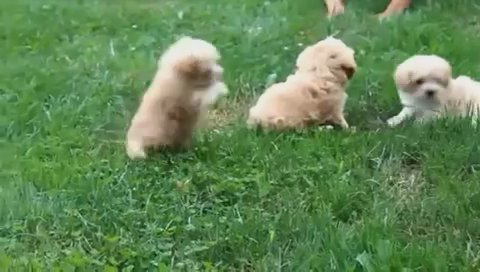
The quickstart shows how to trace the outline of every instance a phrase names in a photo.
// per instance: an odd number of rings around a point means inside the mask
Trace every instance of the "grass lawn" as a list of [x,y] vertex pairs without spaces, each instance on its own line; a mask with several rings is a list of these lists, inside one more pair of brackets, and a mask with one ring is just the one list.
[[[63,0],[3,0],[0,4],[0,119],[1,123],[0,244],[0,271],[196,271],[480,271],[480,134],[464,121],[444,121],[419,127],[408,124],[391,130],[381,123],[401,110],[392,79],[393,68],[408,56],[417,53],[434,53],[447,57],[453,64],[455,73],[480,78],[480,5],[477,0],[445,0],[419,1],[403,16],[380,23],[371,15],[382,10],[388,1],[360,0],[348,1],[347,14],[329,21],[324,18],[325,11],[321,0],[175,0]],[[231,93],[218,106],[212,117],[212,129],[199,134],[191,151],[178,154],[160,154],[144,162],[130,162],[125,155],[123,140],[128,125],[144,89],[152,77],[159,53],[182,33],[208,39],[220,48]],[[346,116],[357,132],[312,130],[295,133],[264,133],[245,128],[245,113],[274,73],[280,81],[292,70],[295,57],[303,47],[333,33],[356,49],[359,68],[350,85]]]

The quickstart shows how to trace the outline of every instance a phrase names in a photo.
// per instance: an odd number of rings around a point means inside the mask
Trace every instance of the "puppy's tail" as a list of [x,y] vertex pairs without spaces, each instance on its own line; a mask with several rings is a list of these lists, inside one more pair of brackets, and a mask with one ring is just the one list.
[[145,159],[146,157],[146,152],[145,152],[143,144],[140,141],[136,140],[127,140],[126,147],[127,154],[129,158],[133,160],[136,159]]

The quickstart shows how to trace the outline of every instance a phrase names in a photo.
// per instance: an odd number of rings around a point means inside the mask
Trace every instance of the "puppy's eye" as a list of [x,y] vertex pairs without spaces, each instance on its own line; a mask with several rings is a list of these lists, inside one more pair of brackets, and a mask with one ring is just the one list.
[[333,59],[337,58],[337,54],[334,54],[330,55],[330,58]]
[[424,83],[424,79],[417,79],[415,82],[416,85],[422,85]]

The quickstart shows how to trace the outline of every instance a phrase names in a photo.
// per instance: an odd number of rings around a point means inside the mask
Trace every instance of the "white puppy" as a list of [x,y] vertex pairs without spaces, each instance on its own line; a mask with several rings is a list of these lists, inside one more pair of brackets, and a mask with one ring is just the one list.
[[220,55],[215,47],[206,41],[189,37],[183,37],[169,47],[159,60],[157,71],[153,80],[143,97],[140,105],[132,121],[127,134],[126,147],[128,156],[132,159],[146,157],[147,148],[176,147],[188,147],[190,143],[193,132],[202,116],[207,111],[208,107],[216,101],[219,96],[227,93],[227,88],[222,79],[223,69],[218,63]]
[[395,126],[410,118],[414,118],[418,122],[422,122],[432,120],[436,118],[449,116],[458,117],[472,117],[472,121],[475,125],[479,115],[480,109],[480,83],[473,80],[466,76],[460,76],[455,79],[452,78],[452,69],[447,60],[435,55],[416,55],[409,58],[399,65],[394,74],[395,82],[403,108],[401,112],[387,121],[390,126]]

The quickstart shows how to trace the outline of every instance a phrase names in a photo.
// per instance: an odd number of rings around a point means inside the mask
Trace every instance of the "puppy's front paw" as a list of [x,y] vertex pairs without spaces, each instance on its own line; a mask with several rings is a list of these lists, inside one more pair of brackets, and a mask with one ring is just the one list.
[[224,82],[219,82],[218,85],[218,90],[219,94],[224,95],[228,94],[229,90],[227,86]]
[[348,129],[349,127],[349,125],[345,118],[341,115],[336,117],[331,121],[331,122],[336,125],[343,129]]
[[345,119],[343,118],[341,119],[339,124],[341,128],[347,130],[345,129],[349,129],[350,126],[349,125]]
[[397,119],[398,118],[393,117],[391,119],[390,117],[387,121],[387,125],[391,127],[397,126],[399,123]]
[[221,82],[217,82],[216,84],[209,89],[206,93],[202,93],[193,99],[200,102],[200,105],[205,106],[211,106],[215,104],[221,97],[226,95],[227,93],[228,95],[228,88],[225,83]]
[[259,122],[256,120],[252,118],[248,118],[246,124],[247,124],[247,128],[252,129],[257,129],[255,128],[259,127]]
[[318,127],[319,131],[329,131],[334,129],[334,126],[332,125],[324,125],[326,126],[322,126]]
[[147,155],[145,151],[143,146],[139,143],[134,141],[127,143],[127,153],[128,157],[132,160],[141,160],[146,159]]

